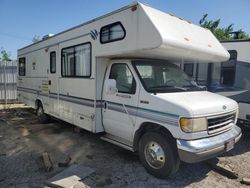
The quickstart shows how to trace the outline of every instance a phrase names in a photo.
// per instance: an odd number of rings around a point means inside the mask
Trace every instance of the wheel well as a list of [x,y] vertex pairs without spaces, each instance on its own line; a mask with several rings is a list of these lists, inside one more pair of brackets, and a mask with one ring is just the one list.
[[175,143],[175,140],[173,136],[168,129],[164,127],[161,125],[155,123],[149,122],[145,122],[143,123],[142,123],[140,127],[135,133],[133,145],[134,151],[137,151],[138,149],[140,139],[144,133],[145,135],[145,133],[150,131],[153,132],[158,132],[165,135],[166,136]]
[[40,99],[36,99],[35,104],[35,109],[38,109],[38,106],[41,105],[42,105],[42,103]]

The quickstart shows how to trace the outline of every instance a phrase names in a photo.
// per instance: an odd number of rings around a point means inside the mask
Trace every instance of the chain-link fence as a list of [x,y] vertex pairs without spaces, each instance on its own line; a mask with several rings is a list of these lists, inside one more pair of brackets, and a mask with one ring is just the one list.
[[15,61],[0,61],[0,104],[6,104],[16,102],[17,96],[17,62]]

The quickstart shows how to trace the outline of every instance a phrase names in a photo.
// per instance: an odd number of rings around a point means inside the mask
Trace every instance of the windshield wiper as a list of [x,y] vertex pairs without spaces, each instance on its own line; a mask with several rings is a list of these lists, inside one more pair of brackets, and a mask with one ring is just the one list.
[[204,87],[197,85],[187,85],[182,87],[188,88],[186,89],[188,90],[197,89],[203,91],[201,90],[206,90],[206,87]]
[[147,88],[150,90],[154,90],[152,91],[157,90],[163,91],[161,90],[165,89],[170,90],[168,89],[172,90],[172,89],[176,90],[187,91],[188,89],[183,87],[173,86],[167,85],[164,85],[160,86],[154,86]]

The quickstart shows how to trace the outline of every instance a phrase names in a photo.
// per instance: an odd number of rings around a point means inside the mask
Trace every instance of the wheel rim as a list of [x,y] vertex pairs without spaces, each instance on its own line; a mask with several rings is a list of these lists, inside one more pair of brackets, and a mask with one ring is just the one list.
[[144,154],[146,161],[151,167],[155,169],[159,169],[163,167],[165,163],[166,159],[164,151],[160,145],[156,142],[155,141],[151,141],[146,144],[144,150]]
[[37,116],[39,116],[43,115],[43,110],[40,106],[37,111]]

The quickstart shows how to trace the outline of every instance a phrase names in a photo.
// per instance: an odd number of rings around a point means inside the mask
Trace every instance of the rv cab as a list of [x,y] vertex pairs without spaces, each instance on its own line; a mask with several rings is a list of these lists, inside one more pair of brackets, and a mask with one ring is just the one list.
[[[133,145],[137,134],[140,134],[140,126],[147,120],[151,127],[145,142],[139,141],[139,147],[131,150],[138,150],[142,152],[141,159],[154,175],[159,176],[159,171],[152,172],[152,167],[156,169],[161,168],[165,165],[165,158],[174,158],[171,160],[176,160],[173,166],[178,165],[178,159],[189,163],[198,162],[212,157],[231,149],[241,136],[241,130],[235,124],[237,120],[238,111],[238,107],[237,103],[227,98],[208,92],[202,87],[198,86],[176,63],[164,60],[140,59],[115,59],[110,62],[106,72],[103,93],[103,100],[104,102],[102,111],[103,117],[103,125],[107,134],[105,138],[108,141],[115,140],[123,143],[125,148]],[[161,141],[157,142],[158,139],[153,136],[160,137],[164,132],[170,136],[167,139],[173,150],[172,156],[167,154],[166,148],[163,147]],[[145,151],[150,156],[144,155]],[[165,131],[163,127],[167,128]],[[148,139],[152,136],[154,138]]]

